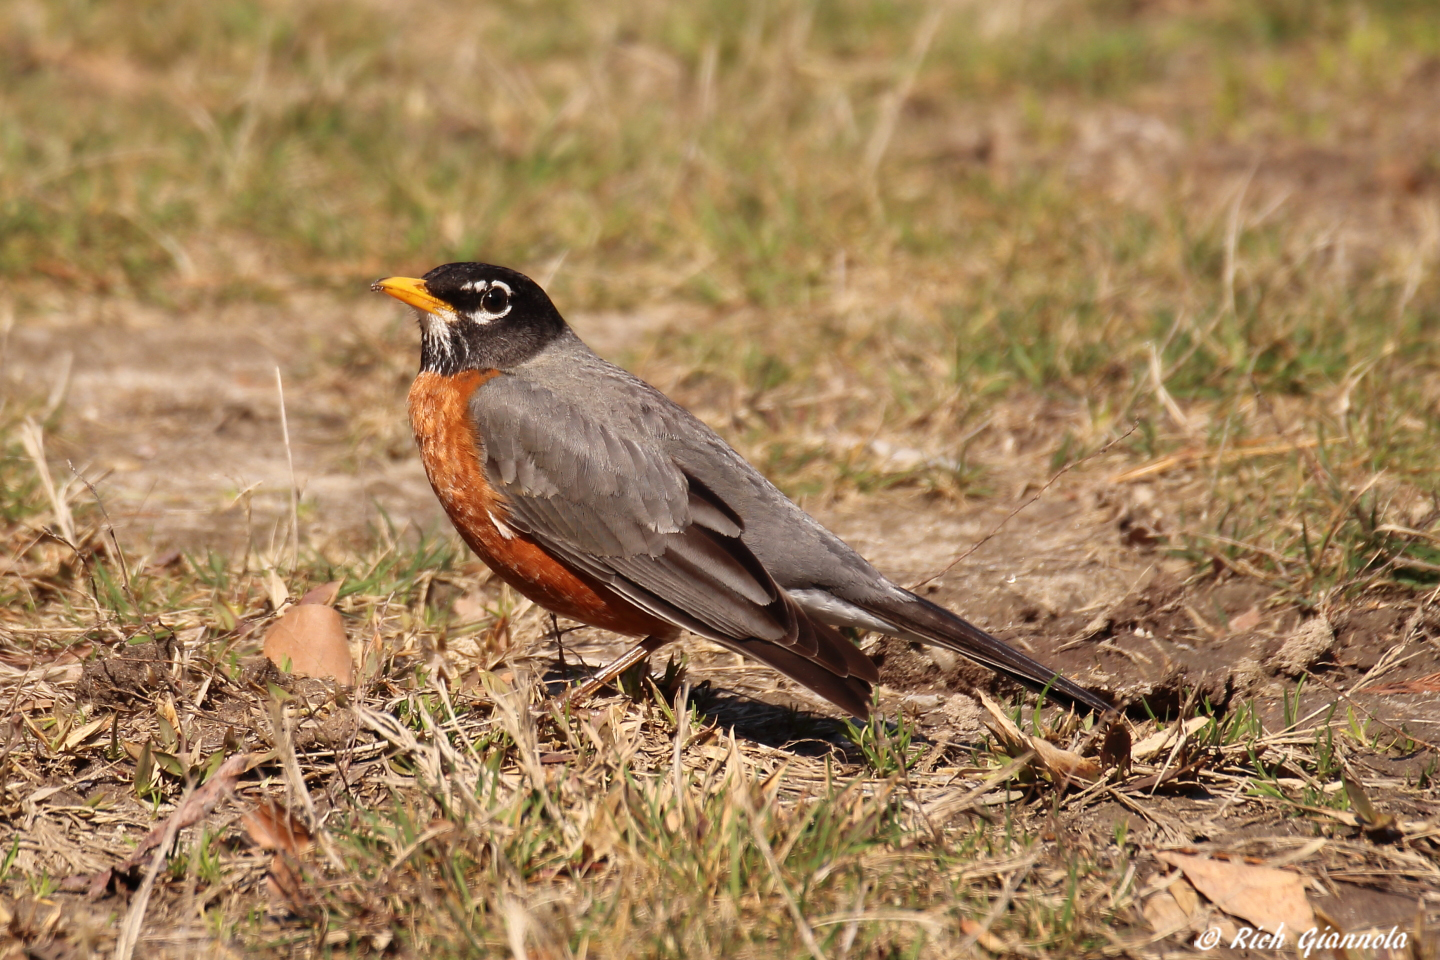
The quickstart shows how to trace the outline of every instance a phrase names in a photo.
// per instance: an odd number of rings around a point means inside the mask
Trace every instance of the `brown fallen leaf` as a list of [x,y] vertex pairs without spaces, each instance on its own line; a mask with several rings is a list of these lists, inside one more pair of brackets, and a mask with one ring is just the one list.
[[1394,815],[1378,811],[1370,801],[1362,785],[1347,772],[1342,770],[1342,783],[1353,810],[1367,836],[1373,840],[1391,842],[1399,839],[1403,834]]
[[275,852],[270,864],[267,885],[271,900],[287,902],[296,914],[306,914],[310,902],[296,868],[298,863],[291,864],[312,847],[312,834],[292,812],[268,799],[241,814],[241,822],[249,839],[261,849]]
[[341,615],[331,607],[314,603],[303,603],[291,607],[266,633],[263,648],[265,656],[280,669],[301,677],[329,678],[348,686],[354,683],[354,666]]
[[1056,783],[1080,781],[1093,781],[1099,777],[1102,769],[1097,761],[1058,747],[1041,738],[1026,734],[1016,726],[993,699],[980,691],[980,701],[990,716],[985,722],[1012,757],[1032,750],[1040,764]]
[[139,863],[143,855],[159,843],[166,830],[169,820],[178,820],[180,830],[192,825],[212,811],[221,798],[233,791],[240,776],[247,770],[251,758],[251,754],[238,754],[223,761],[208,781],[193,791],[185,802],[164,821],[154,827],[120,866],[126,867]]
[[1156,892],[1143,906],[1142,914],[1156,932],[1168,931],[1199,930],[1202,926],[1218,928],[1221,932],[1223,942],[1232,942],[1238,933],[1238,929],[1228,917],[1214,915],[1214,911],[1202,906],[1198,894],[1178,871],[1169,885]]
[[1315,926],[1314,913],[1304,893],[1305,878],[1292,871],[1168,852],[1158,852],[1157,859],[1180,868],[1193,886],[1223,911],[1273,933],[1283,924],[1292,936]]
[[1370,686],[1360,689],[1360,693],[1383,694],[1394,694],[1436,692],[1440,692],[1440,672],[1411,680]]
[[108,729],[115,719],[112,713],[70,732],[59,746],[59,752],[73,752],[86,741],[103,730]]
[[456,598],[452,604],[452,611],[458,623],[465,624],[481,622],[490,615],[490,610],[487,604],[485,595],[476,590]]
[[1169,886],[1168,891],[1187,916],[1194,916],[1200,908],[1200,903],[1198,895],[1192,886],[1182,878],[1178,878]]
[[1002,956],[1015,952],[1012,946],[1001,939],[980,922],[967,918],[962,918],[960,922],[961,932],[967,936],[973,936],[976,943],[990,953]]
[[299,876],[287,862],[283,853],[276,853],[272,860],[267,881],[267,889],[272,901],[285,901],[296,914],[304,915],[308,912],[309,900]]
[[1123,718],[1117,716],[1110,724],[1105,733],[1098,755],[1099,763],[1105,768],[1116,768],[1121,776],[1127,775],[1132,762],[1132,740],[1128,727]]
[[1191,777],[1208,764],[1211,758],[1206,754],[1182,766],[1174,767],[1159,773],[1134,780],[1125,784],[1122,791],[1130,795],[1145,793],[1175,781]]
[[283,851],[294,856],[301,856],[311,848],[312,840],[309,830],[287,809],[268,799],[241,814],[241,822],[250,840],[263,850]]
[[1159,891],[1147,900],[1142,909],[1143,916],[1155,932],[1177,932],[1190,929],[1190,916],[1168,889]]
[[1252,606],[1251,608],[1233,618],[1228,625],[1232,635],[1247,633],[1256,629],[1262,621],[1262,615],[1258,606]]
[[297,603],[304,605],[312,605],[333,606],[337,597],[343,581],[338,580],[326,583],[313,588],[306,592]]

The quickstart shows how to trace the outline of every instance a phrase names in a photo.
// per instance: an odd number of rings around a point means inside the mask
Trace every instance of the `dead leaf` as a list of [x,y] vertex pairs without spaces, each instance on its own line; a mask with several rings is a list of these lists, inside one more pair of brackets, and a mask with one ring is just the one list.
[[289,592],[284,582],[274,570],[267,571],[264,584],[272,610],[280,610],[290,598]]
[[71,752],[100,731],[107,729],[114,719],[114,714],[109,714],[70,732],[65,738],[59,748],[61,752]]
[[961,932],[967,936],[973,936],[977,944],[990,953],[1002,956],[1013,952],[1010,945],[990,931],[984,924],[968,918],[962,918],[960,922]]
[[241,822],[250,840],[262,849],[280,851],[296,856],[302,855],[310,849],[312,840],[309,830],[288,810],[267,799],[241,815]]
[[452,604],[452,611],[458,624],[478,623],[490,616],[490,611],[485,601],[485,597],[479,591],[473,591],[456,598]]
[[1170,931],[1177,932],[1188,929],[1190,925],[1190,917],[1168,889],[1159,891],[1145,902],[1142,913],[1154,932]]
[[1362,689],[1358,692],[1377,694],[1392,694],[1440,692],[1440,672],[1411,680],[1370,686]]
[[1133,747],[1132,758],[1138,761],[1144,761],[1164,751],[1168,751],[1174,747],[1177,737],[1188,739],[1212,721],[1208,717],[1193,717],[1181,724],[1173,724],[1165,729],[1143,739]]
[[1132,758],[1132,741],[1128,727],[1122,718],[1116,718],[1110,725],[1105,734],[1098,756],[1101,765],[1106,768],[1117,768],[1122,776],[1128,773]]
[[157,704],[158,719],[162,720],[168,725],[171,732],[171,737],[166,738],[172,745],[175,737],[181,729],[180,721],[172,697],[168,695]]
[[1262,620],[1261,612],[1258,606],[1252,606],[1251,608],[1233,618],[1230,622],[1229,626],[1231,634],[1242,634],[1255,630],[1260,624]]
[[337,580],[312,588],[297,602],[302,605],[312,605],[333,606],[336,600],[343,581]]
[[65,786],[52,786],[39,789],[31,793],[26,803],[32,804],[36,804],[64,790]]
[[219,766],[208,781],[193,791],[185,802],[173,812],[167,820],[157,825],[135,849],[124,865],[138,864],[140,856],[159,843],[164,834],[169,820],[178,820],[180,830],[192,825],[211,812],[222,797],[233,791],[240,775],[248,769],[250,754],[239,754],[228,758]]
[[993,699],[981,692],[980,697],[982,704],[991,717],[985,723],[1013,757],[1032,750],[1040,763],[1056,782],[1077,781],[1093,781],[1099,777],[1101,769],[1097,761],[1055,746],[1042,738],[1026,734],[1016,726]]
[[1180,868],[1193,886],[1223,911],[1271,932],[1277,931],[1282,923],[1293,935],[1315,926],[1314,913],[1304,893],[1304,877],[1291,871],[1167,852],[1156,853],[1157,859]]
[[511,617],[503,614],[498,616],[487,632],[483,648],[497,657],[503,656],[509,650],[512,641],[511,634]]
[[1194,916],[1200,908],[1199,898],[1193,887],[1182,878],[1177,878],[1168,889],[1174,899],[1187,916]]
[[1376,840],[1394,840],[1403,835],[1399,828],[1395,817],[1387,813],[1382,813],[1375,808],[1364,791],[1363,786],[1346,771],[1342,771],[1342,783],[1354,811],[1367,835]]
[[1196,773],[1207,765],[1212,757],[1203,755],[1183,766],[1173,767],[1158,773],[1131,781],[1125,785],[1124,792],[1133,795],[1152,791],[1171,782],[1187,778],[1193,778]]
[[301,915],[306,914],[309,901],[302,884],[294,869],[287,863],[283,853],[277,853],[272,860],[267,881],[267,888],[272,900],[288,902],[292,910]]
[[310,603],[292,606],[267,632],[263,648],[264,654],[279,668],[300,677],[331,678],[344,685],[354,684],[354,666],[340,613],[328,606]]
[[1070,751],[1057,747],[1038,737],[1031,737],[1031,742],[1038,756],[1056,780],[1073,780],[1092,781],[1098,778],[1101,772],[1100,766],[1095,760],[1082,757]]

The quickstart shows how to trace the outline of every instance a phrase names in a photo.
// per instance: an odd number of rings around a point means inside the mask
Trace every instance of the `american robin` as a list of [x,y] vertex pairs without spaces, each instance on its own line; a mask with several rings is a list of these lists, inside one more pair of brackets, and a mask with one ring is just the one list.
[[371,286],[417,309],[421,332],[421,367],[407,398],[412,427],[431,486],[460,534],[480,558],[519,593],[563,617],[644,640],[584,688],[588,692],[687,630],[770,666],[859,718],[867,716],[878,669],[837,627],[850,627],[946,647],[1020,682],[1097,711],[1110,707],[1102,699],[945,609],[892,583],[849,546],[792,502],[704,423],[649,384],[597,356],[571,330],[540,285],[514,270],[476,262],[438,266],[420,279],[390,277]]

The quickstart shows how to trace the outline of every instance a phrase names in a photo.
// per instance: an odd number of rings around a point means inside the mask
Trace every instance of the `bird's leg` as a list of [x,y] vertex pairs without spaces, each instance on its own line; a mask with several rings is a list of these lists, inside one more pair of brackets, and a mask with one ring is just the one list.
[[551,611],[550,616],[552,627],[552,631],[557,645],[559,666],[562,678],[562,684],[568,684],[569,680],[569,671],[565,660],[565,656],[563,644],[563,637],[558,627],[558,617]]
[[564,697],[562,704],[572,704],[587,699],[595,694],[604,686],[666,644],[669,640],[652,636],[642,640],[617,659],[602,668],[587,682]]

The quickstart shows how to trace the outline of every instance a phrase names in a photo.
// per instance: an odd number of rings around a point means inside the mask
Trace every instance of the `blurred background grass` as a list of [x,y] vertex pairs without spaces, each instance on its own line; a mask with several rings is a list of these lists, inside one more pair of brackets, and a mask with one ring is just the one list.
[[[1376,532],[1424,520],[1434,487],[1437,193],[1440,189],[1440,26],[1429,3],[1274,0],[1029,0],[1006,3],[340,3],[336,2],[98,3],[15,1],[0,10],[0,298],[14,316],[98,300],[148,303],[179,315],[242,299],[283,306],[296,290],[359,298],[367,280],[472,257],[514,265],[543,277],[564,311],[684,304],[691,319],[628,360],[709,418],[797,494],[909,484],[958,496],[995,490],[975,461],[1031,454],[1055,468],[1139,423],[1121,449],[1139,464],[1180,451],[1202,493],[1177,500],[1185,529],[1257,545],[1262,568],[1293,561],[1314,574],[1317,542],[1340,534],[1390,560],[1429,541]],[[389,409],[412,364],[407,330],[385,340],[339,343],[328,363],[386,383],[373,402]],[[1279,445],[1282,455],[1241,457],[1246,445]],[[392,455],[407,444],[400,435],[379,438]]]
[[[892,267],[903,290],[976,257],[1000,256],[1040,293],[1074,295],[1052,268],[1098,244],[1111,262],[1175,281],[1217,280],[1218,256],[1202,218],[1164,201],[1127,217],[1067,182],[1065,163],[1087,112],[1102,104],[1152,112],[1187,141],[1343,144],[1357,133],[1344,106],[1381,100],[1440,49],[1440,28],[1426,2],[1037,2],[931,5],[853,2],[700,4],[10,3],[4,10],[1,265],[11,279],[39,274],[89,288],[155,297],[260,295],[268,285],[359,282],[404,261],[422,264],[479,257],[534,265],[565,254],[560,290],[574,303],[601,304],[662,295],[765,305],[811,303],[833,287],[837,258]],[[1434,150],[1413,157],[1425,178],[1437,174]]]

